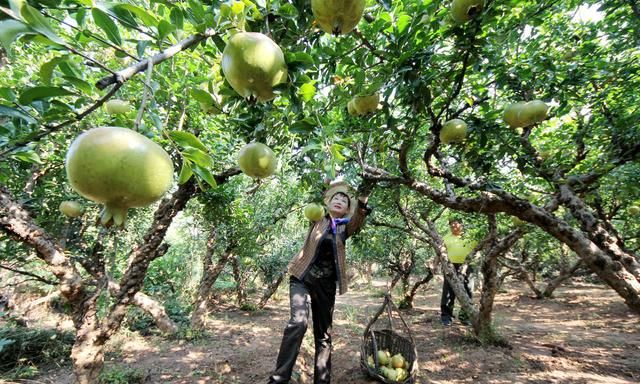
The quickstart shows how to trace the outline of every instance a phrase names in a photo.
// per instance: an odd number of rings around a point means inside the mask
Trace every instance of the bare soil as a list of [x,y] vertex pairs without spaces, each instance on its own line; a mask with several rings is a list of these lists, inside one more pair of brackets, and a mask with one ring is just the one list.
[[[530,292],[516,282],[509,283],[509,288],[497,295],[494,316],[496,327],[511,347],[481,346],[473,342],[468,328],[456,321],[449,327],[443,327],[439,320],[439,306],[441,279],[435,279],[417,295],[413,310],[401,312],[416,340],[420,369],[416,383],[636,383],[640,382],[640,325],[638,316],[631,313],[618,295],[604,286],[576,282],[558,289],[554,299],[538,300],[529,297]],[[284,288],[263,311],[246,312],[233,308],[222,308],[211,314],[205,334],[190,341],[168,339],[158,336],[142,336],[134,332],[124,331],[109,341],[106,368],[136,368],[143,372],[146,383],[203,383],[230,384],[265,383],[274,366],[282,331],[288,319],[288,287]],[[333,345],[333,382],[339,384],[376,382],[364,376],[359,366],[362,332],[371,317],[384,301],[380,296],[385,283],[381,281],[370,287],[362,287],[338,297],[334,316]],[[313,338],[309,328],[295,370],[295,383],[313,383]],[[47,383],[66,384],[74,382],[70,366],[44,373],[30,383]]]

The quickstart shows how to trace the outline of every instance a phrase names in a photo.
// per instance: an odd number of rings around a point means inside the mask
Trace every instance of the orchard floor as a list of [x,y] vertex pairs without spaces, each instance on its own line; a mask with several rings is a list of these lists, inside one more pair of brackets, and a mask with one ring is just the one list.
[[[421,365],[416,383],[636,383],[640,382],[640,323],[615,292],[602,286],[584,283],[576,283],[559,288],[554,299],[541,301],[530,298],[527,290],[510,282],[508,290],[497,295],[494,316],[496,326],[512,347],[481,347],[470,341],[468,329],[457,322],[445,328],[439,322],[439,298],[441,279],[435,279],[417,295],[414,309],[402,314],[414,333]],[[136,368],[144,372],[146,383],[185,383],[264,384],[275,362],[282,330],[288,318],[288,299],[284,288],[278,295],[279,301],[271,302],[265,310],[251,313],[228,308],[211,314],[205,335],[190,341],[167,340],[158,336],[143,337],[136,333],[122,333],[109,342],[106,369]],[[385,282],[379,281],[372,287],[357,289],[338,297],[334,318],[333,384],[375,383],[363,375],[359,367],[359,351],[364,327],[383,301],[379,296]],[[313,339],[309,328],[296,367],[296,383],[312,383]],[[45,372],[31,383],[72,384],[71,367]]]

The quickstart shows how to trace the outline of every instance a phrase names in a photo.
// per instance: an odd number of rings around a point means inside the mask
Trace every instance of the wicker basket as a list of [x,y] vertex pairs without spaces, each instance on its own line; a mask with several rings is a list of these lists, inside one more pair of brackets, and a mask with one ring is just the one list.
[[[418,371],[418,363],[417,352],[414,339],[409,328],[389,295],[387,293],[383,304],[371,320],[365,329],[361,346],[361,354],[360,363],[363,370],[367,375],[381,382],[389,384],[411,384],[415,382],[415,378]],[[399,353],[403,355],[408,363],[408,377],[401,381],[396,381],[390,380],[381,374],[379,370],[380,365],[378,360],[377,351],[386,349],[393,355]],[[372,355],[376,367],[372,367],[367,364],[367,356]],[[394,317],[392,311],[396,311],[397,317]],[[380,317],[385,311],[387,316]],[[401,322],[402,328],[398,326]]]

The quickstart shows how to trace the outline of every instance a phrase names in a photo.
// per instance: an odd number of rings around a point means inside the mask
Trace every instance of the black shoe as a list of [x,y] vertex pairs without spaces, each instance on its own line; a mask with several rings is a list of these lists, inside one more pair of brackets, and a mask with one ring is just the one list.
[[470,320],[466,319],[465,320],[461,320],[461,323],[465,326],[471,326],[472,324]]
[[442,319],[442,325],[445,326],[451,326],[452,324],[452,320],[450,319]]

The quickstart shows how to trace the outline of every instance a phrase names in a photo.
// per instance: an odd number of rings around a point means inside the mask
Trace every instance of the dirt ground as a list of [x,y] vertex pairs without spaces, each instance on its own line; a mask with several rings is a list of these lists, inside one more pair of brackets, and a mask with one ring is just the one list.
[[[602,286],[584,283],[576,283],[559,288],[554,299],[541,301],[530,298],[527,289],[510,282],[508,290],[497,295],[494,316],[496,327],[512,347],[482,347],[470,341],[469,330],[457,321],[451,327],[442,327],[439,320],[439,302],[441,279],[435,279],[417,295],[413,310],[401,312],[416,340],[420,370],[415,383],[603,383],[611,384],[640,382],[640,323],[615,292]],[[285,288],[264,310],[251,313],[229,308],[212,313],[204,336],[189,341],[165,339],[159,336],[143,337],[132,331],[123,332],[109,342],[106,368],[138,368],[145,374],[145,383],[202,383],[231,384],[266,383],[269,373],[274,367],[282,330],[288,318],[288,297]],[[334,317],[332,382],[338,384],[375,383],[363,375],[359,367],[359,353],[364,327],[383,301],[380,295],[385,282],[378,282],[372,287],[357,289],[338,297]],[[294,372],[297,383],[312,383],[313,339],[309,328]],[[29,383],[72,384],[71,368],[67,367],[45,373]]]

